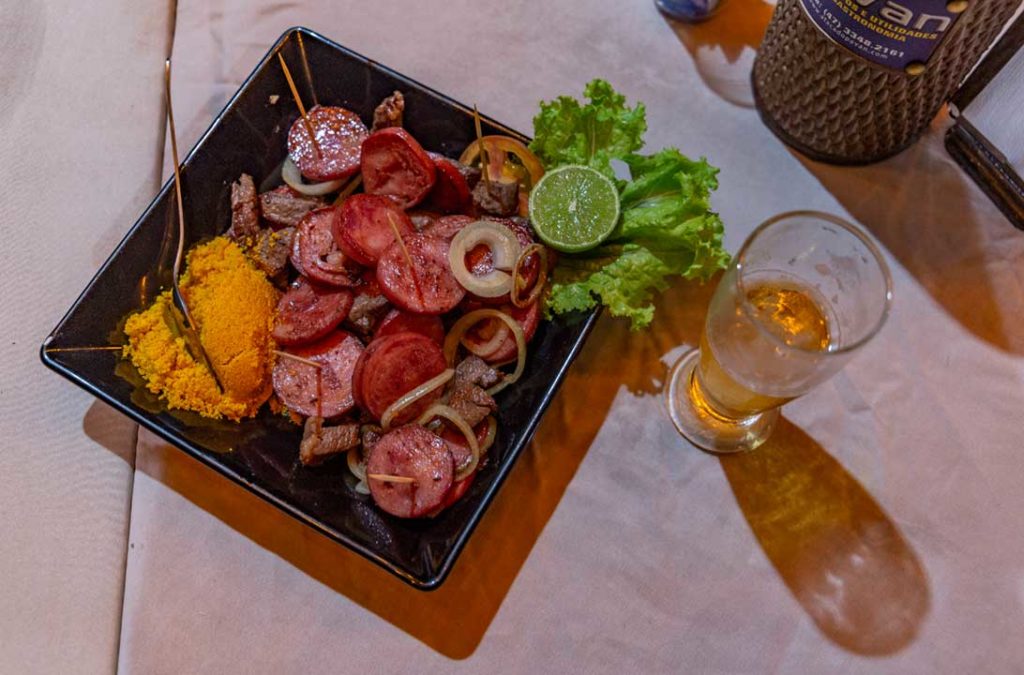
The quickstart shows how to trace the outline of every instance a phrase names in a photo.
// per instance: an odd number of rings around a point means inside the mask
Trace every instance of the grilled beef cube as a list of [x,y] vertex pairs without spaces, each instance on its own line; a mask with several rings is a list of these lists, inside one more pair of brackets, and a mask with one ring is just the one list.
[[492,387],[502,379],[502,373],[488,365],[483,359],[474,355],[469,355],[458,364],[453,375],[453,384],[458,385],[467,383],[484,388]]
[[395,91],[393,94],[385,98],[377,107],[374,112],[371,133],[387,127],[401,127],[403,122],[403,116],[405,104],[403,95],[399,91]]
[[458,171],[462,174],[468,185],[471,190],[475,188],[478,183],[481,179],[482,173],[480,169],[475,167],[469,166],[455,160],[448,159],[456,166]]
[[472,427],[478,424],[498,408],[493,398],[480,387],[469,383],[455,384],[449,391],[448,406],[454,410]]
[[308,466],[316,465],[333,456],[346,452],[360,443],[360,429],[358,424],[350,423],[329,427],[323,427],[323,418],[312,416],[307,418],[304,427],[303,439],[300,444],[300,460],[303,465]]
[[484,390],[501,381],[501,373],[488,365],[481,358],[471,355],[465,359],[456,367],[448,397],[448,405],[462,416],[470,426],[475,426],[497,409],[496,401]]
[[264,219],[276,227],[295,227],[305,214],[324,205],[324,201],[319,198],[301,195],[287,186],[281,186],[259,196],[260,211]]
[[295,227],[289,227],[276,231],[270,228],[263,228],[259,231],[251,245],[247,250],[248,256],[254,263],[267,277],[272,279],[283,273],[287,269],[295,231]]
[[247,174],[242,174],[237,181],[231,184],[231,198],[232,218],[231,225],[226,234],[231,240],[242,241],[257,234],[260,230],[258,205],[256,191],[252,177]]
[[518,212],[519,202],[519,183],[492,181],[488,184],[485,180],[480,180],[472,190],[473,203],[480,212],[502,217],[514,215]]
[[346,321],[362,335],[367,336],[372,333],[378,321],[387,310],[389,304],[385,296],[379,294],[375,295],[364,293],[358,293],[355,297]]

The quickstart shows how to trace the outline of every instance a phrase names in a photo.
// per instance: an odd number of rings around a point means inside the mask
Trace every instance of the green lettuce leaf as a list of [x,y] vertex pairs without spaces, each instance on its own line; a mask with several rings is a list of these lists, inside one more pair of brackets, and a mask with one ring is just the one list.
[[709,210],[710,193],[717,187],[717,170],[704,160],[692,161],[674,148],[668,148],[653,155],[630,155],[624,158],[630,169],[631,178],[621,192],[621,221],[610,239],[593,250],[573,256],[561,256],[555,270],[548,308],[553,313],[590,309],[600,302],[608,307],[612,315],[630,318],[634,330],[650,325],[654,313],[653,300],[655,293],[667,289],[671,276],[681,276],[688,279],[705,279],[728,264],[729,257],[722,247],[723,226],[719,216]]
[[618,94],[605,80],[595,79],[585,86],[584,95],[590,102],[584,106],[572,97],[562,96],[550,102],[540,104],[540,112],[533,120],[534,138],[529,147],[549,169],[566,164],[579,164],[593,167],[614,180],[615,176],[611,164],[611,159],[624,159],[643,147],[643,135],[646,130],[645,108],[641,102],[631,109],[625,105],[625,96]]

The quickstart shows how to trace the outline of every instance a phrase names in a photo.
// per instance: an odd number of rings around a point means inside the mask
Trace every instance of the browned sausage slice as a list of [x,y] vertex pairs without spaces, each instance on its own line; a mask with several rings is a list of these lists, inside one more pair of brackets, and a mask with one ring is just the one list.
[[300,273],[315,281],[332,286],[354,286],[360,284],[360,270],[358,265],[347,257],[336,244],[332,232],[333,222],[336,216],[336,208],[323,208],[308,213],[299,224],[294,237],[292,251],[290,258],[293,265]]
[[423,230],[423,234],[448,240],[453,239],[456,234],[469,224],[476,221],[473,217],[462,215],[451,215],[439,218],[429,225]]
[[[493,257],[490,249],[481,245],[466,253],[466,268],[476,275],[486,274],[493,270]],[[487,220],[499,223],[509,228],[523,249],[536,242],[531,227],[526,223],[525,219],[488,217]],[[527,259],[522,267],[523,276],[526,288],[531,288],[536,281],[539,271],[539,256],[534,254]],[[511,294],[507,293],[500,296],[489,298],[480,297],[473,294],[468,294],[469,298],[484,305],[504,305],[511,304]],[[549,251],[549,260],[551,255]]]
[[368,130],[356,114],[342,107],[316,106],[306,113],[317,143],[315,149],[305,124],[301,117],[295,121],[289,131],[288,140],[289,155],[303,176],[314,183],[347,178],[359,170],[362,144],[368,136]]
[[[399,398],[444,371],[447,365],[440,346],[431,339],[417,333],[404,332],[384,337],[373,341],[363,362],[357,369],[360,377],[359,391],[364,409],[376,419],[380,420],[387,408]],[[439,387],[431,393],[405,408],[395,418],[396,425],[414,419],[441,396],[443,388]]]
[[318,408],[317,367],[283,356],[278,356],[273,372],[273,382],[274,390],[281,402],[291,410],[303,416],[317,416],[332,418],[347,412],[353,407],[352,378],[356,363],[363,351],[362,342],[356,337],[344,331],[336,331],[318,342],[301,347],[292,348],[287,352],[320,364],[322,399]]
[[418,333],[431,339],[439,345],[443,344],[445,333],[443,324],[439,316],[431,315],[413,314],[392,308],[383,318],[377,328],[374,335],[375,339],[403,332],[409,332]]
[[430,156],[434,163],[436,174],[435,183],[427,198],[430,206],[444,213],[465,213],[473,208],[473,202],[469,184],[465,176],[459,169],[454,161],[443,156],[431,153]]
[[272,336],[279,344],[292,346],[315,341],[325,336],[340,324],[346,317],[353,303],[353,294],[350,290],[322,286],[311,282],[304,277],[299,277],[281,298],[277,306]]
[[362,146],[361,169],[365,193],[387,195],[396,201],[401,208],[408,208],[420,202],[429,193],[435,182],[436,170],[434,163],[416,140],[401,127],[389,127],[375,132],[366,138]]
[[424,516],[440,507],[453,484],[454,470],[451,452],[444,440],[424,428],[414,425],[408,425],[388,432],[371,449],[367,462],[367,473],[372,474],[413,478],[413,483],[388,482],[371,478],[367,481],[374,501],[383,510],[398,517],[415,518]]
[[377,281],[387,299],[405,311],[422,314],[443,314],[456,307],[465,295],[465,290],[452,274],[448,257],[450,242],[443,239],[418,233],[393,243],[380,258],[376,271]]
[[333,234],[336,242],[345,254],[362,265],[374,266],[389,245],[395,241],[395,229],[403,237],[415,233],[412,222],[403,210],[397,206],[393,200],[380,195],[358,194],[350,197],[345,201],[333,223]]
[[[447,427],[441,432],[441,437],[446,441],[453,456],[456,472],[457,472],[469,463],[472,457],[472,451],[466,439],[460,431]],[[489,430],[488,423],[485,421],[479,424],[474,428],[474,432],[478,445],[482,445],[485,441]]]
[[[492,364],[504,362],[517,357],[517,347],[514,335],[500,319],[490,319],[482,322],[465,333],[464,340],[472,343],[480,349],[490,343],[497,331],[502,331],[506,336],[488,353],[477,354],[487,362]],[[537,300],[522,309],[509,304],[497,308],[510,316],[522,327],[527,343],[533,338],[539,324],[541,316],[540,300]],[[468,311],[478,308],[479,304],[467,300],[464,307]]]

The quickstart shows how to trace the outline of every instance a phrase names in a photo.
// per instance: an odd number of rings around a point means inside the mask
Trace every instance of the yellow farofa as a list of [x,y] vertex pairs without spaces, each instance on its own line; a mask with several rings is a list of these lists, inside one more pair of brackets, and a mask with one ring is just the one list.
[[149,390],[160,395],[173,408],[192,410],[206,417],[236,420],[254,415],[272,391],[273,344],[271,333],[279,293],[259,270],[253,266],[238,245],[222,236],[193,249],[188,256],[186,270],[181,280],[181,288],[193,318],[200,328],[200,339],[224,386],[225,394],[220,394],[210,373],[189,355],[183,338],[177,337],[165,319],[171,300],[169,291],[161,294],[149,308],[129,317],[124,330],[129,340],[124,352],[146,380]]

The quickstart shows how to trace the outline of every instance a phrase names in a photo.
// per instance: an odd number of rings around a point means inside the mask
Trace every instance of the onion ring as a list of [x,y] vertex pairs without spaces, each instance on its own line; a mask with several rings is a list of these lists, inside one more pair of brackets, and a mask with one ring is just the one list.
[[347,464],[350,471],[359,481],[366,482],[366,476],[365,463],[361,455],[361,446],[358,445],[348,450],[347,454]]
[[509,315],[498,310],[486,308],[475,310],[464,315],[454,324],[445,339],[443,351],[449,367],[453,367],[458,348],[462,338],[468,330],[481,320],[495,318],[502,320],[512,331],[516,341],[517,349],[517,364],[514,371],[497,384],[485,391],[492,396],[519,379],[525,369],[526,357],[526,339],[523,329],[516,320]]
[[[543,244],[533,243],[524,249],[513,268],[512,285],[510,292],[510,298],[513,305],[518,308],[525,308],[537,300],[543,291],[547,278],[547,249]],[[520,282],[523,278],[522,267],[526,261],[534,252],[540,257],[537,280],[526,299],[520,299]]]
[[292,189],[302,194],[309,196],[320,196],[328,194],[339,189],[345,181],[341,180],[328,181],[319,183],[304,183],[300,171],[293,161],[289,157],[284,160],[281,171],[284,182]]
[[454,369],[448,368],[438,375],[419,385],[396,400],[385,410],[381,417],[381,426],[383,431],[388,431],[395,416],[405,408],[437,388],[447,383],[454,375]]
[[461,415],[455,410],[444,404],[434,404],[416,422],[422,425],[435,417],[442,417],[454,424],[467,440],[472,454],[470,461],[455,472],[454,481],[462,480],[475,471],[479,463],[481,452],[474,433],[472,429]]
[[[507,272],[512,270],[520,257],[521,245],[512,231],[503,224],[488,220],[479,220],[466,226],[459,231],[452,240],[449,251],[449,262],[453,275],[464,288],[477,296],[489,298],[499,297],[509,292],[512,287],[512,276]],[[491,251],[494,269],[485,274],[475,275],[466,268],[465,255],[475,247],[480,244],[487,246]]]

